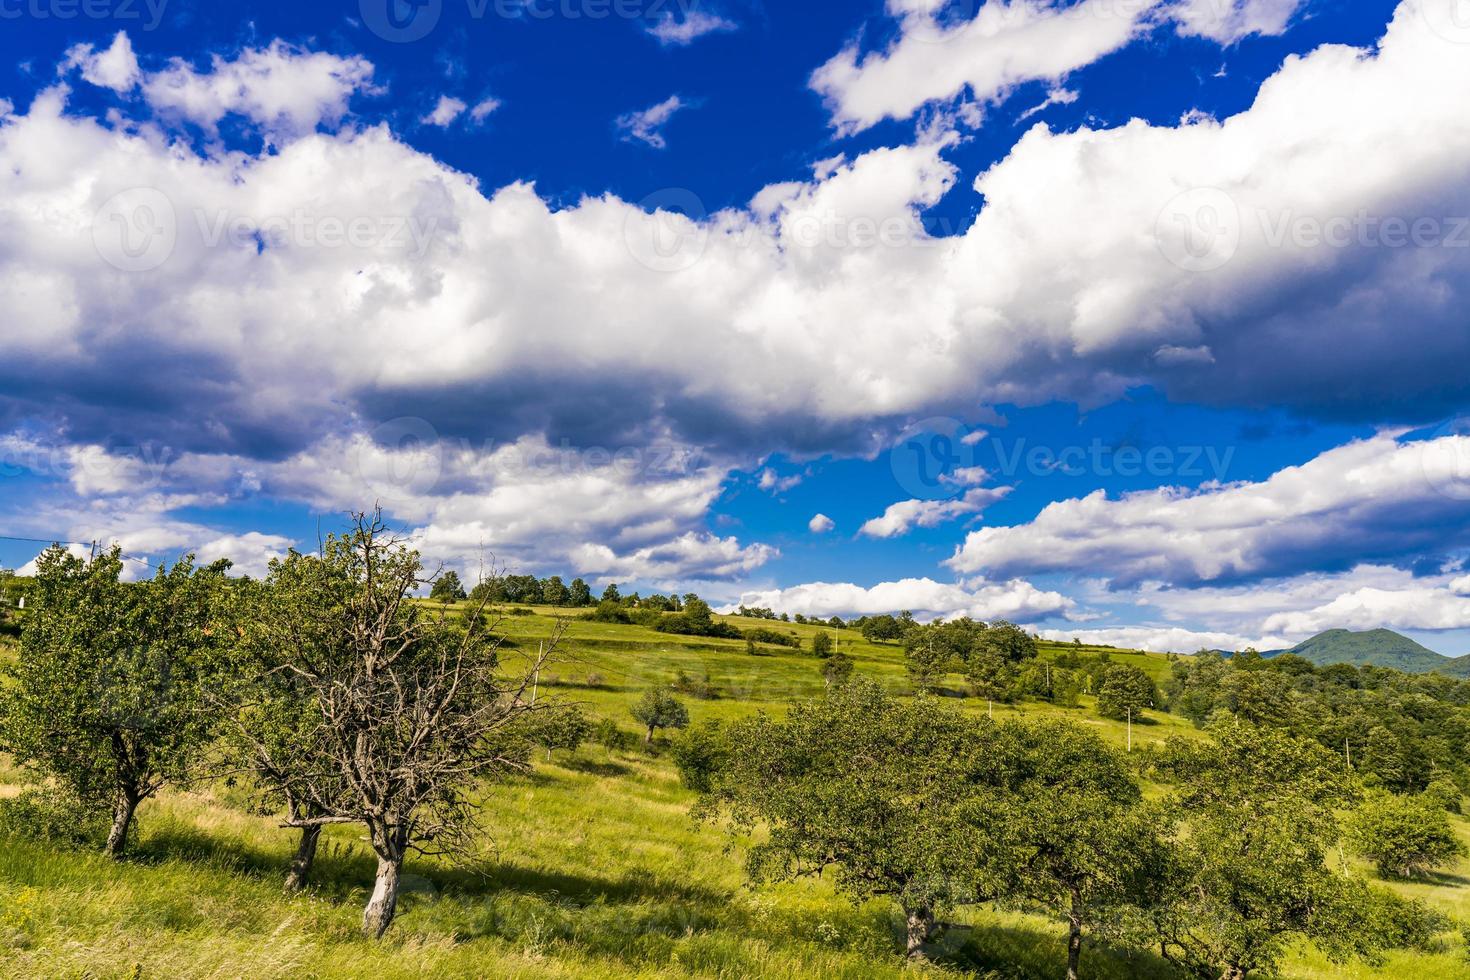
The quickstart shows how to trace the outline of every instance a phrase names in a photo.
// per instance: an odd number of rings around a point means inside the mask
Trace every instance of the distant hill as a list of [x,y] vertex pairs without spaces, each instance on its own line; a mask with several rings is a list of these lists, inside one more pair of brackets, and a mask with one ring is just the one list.
[[1358,632],[1336,629],[1321,633],[1285,652],[1296,654],[1319,666],[1343,662],[1357,666],[1372,665],[1412,673],[1425,673],[1436,670],[1453,676],[1470,678],[1470,656],[1454,659],[1447,658],[1392,630],[1382,629]]

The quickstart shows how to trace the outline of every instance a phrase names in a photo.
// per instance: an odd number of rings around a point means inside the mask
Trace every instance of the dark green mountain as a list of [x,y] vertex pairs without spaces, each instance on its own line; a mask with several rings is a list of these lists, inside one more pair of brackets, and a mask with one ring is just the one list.
[[1336,629],[1324,632],[1286,651],[1300,656],[1319,666],[1336,663],[1385,667],[1409,673],[1425,673],[1436,670],[1453,676],[1470,678],[1470,656],[1454,659],[1447,658],[1392,630],[1381,629],[1359,632]]

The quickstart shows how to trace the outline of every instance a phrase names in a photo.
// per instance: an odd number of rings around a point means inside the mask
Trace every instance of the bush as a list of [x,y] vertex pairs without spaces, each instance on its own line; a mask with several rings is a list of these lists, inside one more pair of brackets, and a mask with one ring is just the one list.
[[635,747],[637,740],[636,735],[621,728],[610,719],[602,719],[593,729],[592,740],[609,751],[629,751]]
[[672,756],[684,787],[705,794],[712,789],[713,778],[724,765],[729,754],[723,730],[718,722],[709,722],[686,731],[672,741]]
[[620,603],[609,600],[602,600],[592,612],[583,617],[585,620],[597,622],[620,624],[629,624],[631,620],[628,611],[623,608]]
[[64,847],[99,849],[107,837],[110,825],[107,814],[87,807],[82,801],[58,787],[43,786],[29,789],[15,798],[0,800],[0,833]]
[[792,633],[785,633],[761,627],[745,630],[744,637],[750,643],[772,645],[798,649],[802,646],[799,637]]
[[1465,854],[1467,850],[1453,830],[1445,810],[1419,799],[1398,797],[1384,792],[1369,798],[1351,820],[1348,829],[1350,839],[1358,852],[1375,863],[1381,876],[1405,878],[1421,877]]
[[830,634],[824,632],[814,635],[812,642],[812,649],[814,654],[821,658],[831,657],[834,649],[833,641]]
[[678,670],[672,688],[676,691],[703,700],[714,700],[719,698],[720,694],[713,682],[710,674],[706,670],[701,679],[692,678],[684,670]]

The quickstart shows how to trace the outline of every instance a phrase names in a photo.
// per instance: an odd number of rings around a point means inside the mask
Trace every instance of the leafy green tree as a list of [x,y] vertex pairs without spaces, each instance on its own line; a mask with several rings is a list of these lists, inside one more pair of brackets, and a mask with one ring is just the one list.
[[1069,722],[1048,721],[1018,727],[1024,745],[1022,774],[1007,822],[1007,845],[990,853],[1010,856],[1014,866],[1002,870],[1006,894],[1058,911],[1069,927],[1067,980],[1077,979],[1084,937],[1113,921],[1120,910],[1151,908],[1160,899],[1161,883],[1168,859],[1164,835],[1170,822],[1163,808],[1146,805],[1126,759],[1094,733]]
[[542,600],[545,604],[556,606],[566,606],[569,602],[570,593],[560,576],[553,575],[544,581],[541,588]]
[[458,574],[453,570],[447,570],[435,580],[431,590],[430,596],[432,600],[447,603],[453,603],[465,600],[469,597],[462,586]]
[[197,570],[190,556],[141,584],[124,583],[119,549],[84,560],[54,546],[39,557],[17,664],[6,670],[7,682],[0,690],[0,740],[18,765],[36,776],[53,778],[74,797],[113,814],[105,850],[116,857],[125,851],[136,808],[167,784],[188,781],[212,735],[216,718],[206,707],[202,692],[211,685],[231,633],[226,561]]
[[930,692],[939,686],[955,666],[952,648],[933,627],[915,627],[904,635],[905,653],[905,667],[914,686],[919,692]]
[[482,607],[489,604],[504,602],[508,599],[504,587],[504,580],[498,576],[494,576],[481,579],[469,593],[468,599],[477,606]]
[[689,723],[688,711],[682,703],[676,699],[668,688],[658,687],[646,692],[631,709],[632,716],[646,728],[645,745],[651,744],[656,731],[660,729],[682,729],[687,727]]
[[524,738],[545,751],[548,762],[552,757],[552,752],[559,749],[575,752],[578,747],[592,735],[593,724],[579,706],[574,704],[541,705],[529,714],[522,727]]
[[1038,649],[1034,638],[1016,625],[1006,621],[999,620],[990,624],[979,637],[977,645],[989,650],[1011,664],[1018,664],[1037,658]]
[[1131,748],[1131,723],[1146,710],[1156,707],[1158,699],[1157,689],[1149,675],[1139,668],[1122,664],[1115,664],[1107,669],[1098,692],[1097,701],[1098,710],[1103,717],[1118,720],[1128,720],[1130,727],[1129,739]]
[[728,763],[729,751],[723,728],[717,720],[687,729],[672,742],[672,756],[684,787],[704,793],[711,791],[715,775]]
[[1387,793],[1375,793],[1365,801],[1349,822],[1348,837],[1357,852],[1375,863],[1381,876],[1400,878],[1421,878],[1466,854],[1466,849],[1451,825],[1445,809],[1421,798],[1398,797]]
[[830,657],[834,649],[834,644],[831,635],[825,632],[819,632],[812,637],[812,648],[814,655],[823,658]]
[[856,662],[846,652],[838,651],[831,656],[825,659],[822,665],[822,674],[825,685],[829,688],[843,685],[849,682],[853,675]]
[[904,631],[903,624],[892,615],[880,615],[867,618],[862,625],[860,631],[865,640],[876,643],[896,641],[902,639]]
[[1462,813],[1462,802],[1463,794],[1461,788],[1451,779],[1444,777],[1440,777],[1431,781],[1424,791],[1423,795],[1425,802],[1448,812],[1457,814]]
[[859,902],[883,896],[897,902],[905,914],[908,955],[920,957],[944,909],[975,900],[978,858],[988,844],[972,816],[987,809],[982,798],[987,777],[1006,768],[999,726],[977,724],[925,697],[906,702],[890,698],[875,684],[859,681],[832,690],[826,698],[793,704],[784,722],[762,715],[735,723],[728,730],[729,762],[715,777],[713,790],[695,811],[704,818],[727,814],[737,828],[768,827],[768,834],[747,852],[746,870],[754,882],[769,882],[830,873],[838,891]]
[[1353,954],[1371,954],[1392,932],[1370,917],[1366,885],[1329,868],[1327,861],[1340,836],[1336,811],[1350,803],[1354,790],[1339,758],[1322,746],[1278,730],[1232,721],[1212,727],[1212,741],[1171,739],[1157,760],[1155,773],[1173,784],[1188,828],[1175,839],[1164,901],[1152,912],[1160,954],[1194,975],[1243,980],[1250,972],[1273,973],[1289,945],[1299,939],[1313,940],[1335,958]]
[[608,602],[619,603],[623,600],[620,591],[616,583],[611,583],[605,589],[601,598],[601,602]]
[[592,605],[591,591],[587,583],[579,577],[574,579],[569,587],[568,604],[574,607],[580,608]]

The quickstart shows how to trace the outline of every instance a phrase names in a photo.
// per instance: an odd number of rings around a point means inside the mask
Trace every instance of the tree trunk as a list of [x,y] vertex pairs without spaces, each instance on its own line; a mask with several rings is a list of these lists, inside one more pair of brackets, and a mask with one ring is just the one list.
[[655,726],[649,725],[647,729],[645,740],[645,745],[651,745],[655,731]]
[[125,790],[120,792],[114,807],[114,819],[105,846],[105,853],[114,858],[119,858],[125,850],[130,828],[139,799],[137,793]]
[[923,958],[924,954],[922,947],[934,930],[935,922],[933,910],[927,907],[906,910],[906,954],[910,959]]
[[1067,980],[1078,980],[1083,937],[1082,910],[1081,896],[1078,891],[1074,889],[1071,895],[1071,904],[1069,914],[1069,932]]
[[1223,970],[1221,976],[1221,980],[1245,980],[1246,976],[1246,971],[1238,965],[1234,964],[1228,964]]
[[379,940],[390,926],[395,916],[401,874],[402,858],[401,851],[397,857],[384,858],[380,854],[374,890],[364,911],[363,924],[364,935]]
[[323,828],[320,824],[301,828],[301,836],[297,851],[290,864],[285,883],[285,890],[292,893],[301,891],[307,885],[314,861]]

